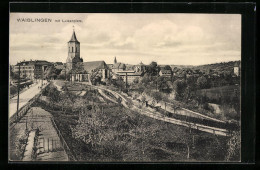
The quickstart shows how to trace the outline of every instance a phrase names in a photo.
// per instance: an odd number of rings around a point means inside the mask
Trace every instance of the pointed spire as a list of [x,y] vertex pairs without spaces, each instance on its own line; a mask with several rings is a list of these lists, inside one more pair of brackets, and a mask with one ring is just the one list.
[[115,56],[114,63],[115,65],[117,62],[117,60]]
[[74,25],[73,28],[73,33],[70,41],[68,42],[79,42],[76,37],[75,30],[74,29]]

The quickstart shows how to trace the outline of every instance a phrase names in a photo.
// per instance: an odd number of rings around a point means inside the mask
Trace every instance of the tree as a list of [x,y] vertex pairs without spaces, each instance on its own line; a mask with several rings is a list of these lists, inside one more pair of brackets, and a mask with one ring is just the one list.
[[15,72],[13,72],[13,71],[10,66],[10,77],[13,79],[19,79],[19,74]]
[[163,99],[161,93],[159,92],[154,92],[153,91],[152,96],[156,101],[157,103]]
[[166,70],[172,70],[170,66],[168,65],[167,65],[163,68]]
[[49,79],[56,79],[59,74],[60,74],[61,70],[60,69],[56,69],[53,65],[49,67],[48,67],[46,71],[44,73],[44,78]]
[[157,84],[159,91],[167,91],[167,93],[170,89],[170,88],[165,78],[166,77],[159,76],[161,77],[158,77],[156,81],[157,81]]
[[147,73],[151,75],[152,76],[157,76],[160,70],[159,65],[158,67],[157,62],[153,62],[155,61],[151,62],[152,63],[148,66],[147,70]]
[[56,87],[53,87],[49,89],[48,95],[50,98],[52,102],[58,102],[60,98],[60,93],[57,89]]
[[176,97],[179,98],[183,98],[184,92],[187,86],[186,81],[178,79],[179,80],[174,81],[173,86],[173,87],[176,92]]
[[203,76],[199,77],[197,80],[197,84],[199,88],[204,89],[202,88],[207,88],[207,79]]
[[152,80],[151,79],[150,75],[146,73],[146,75],[145,73],[141,80],[141,83],[145,85],[150,84],[148,83]]

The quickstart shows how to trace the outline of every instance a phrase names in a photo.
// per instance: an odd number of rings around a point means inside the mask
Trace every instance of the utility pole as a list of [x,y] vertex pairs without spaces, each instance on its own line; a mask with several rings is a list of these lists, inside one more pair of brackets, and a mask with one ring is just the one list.
[[66,66],[67,68],[66,64],[66,62],[64,66],[65,68],[65,82],[67,80],[66,77]]
[[19,104],[19,92],[20,88],[19,90],[20,86],[20,62],[19,65],[19,70],[18,75],[19,73],[18,80],[18,88],[17,86],[18,90],[17,103],[17,113],[16,117],[18,120],[18,116]]
[[43,75],[44,67],[42,65],[42,77],[41,88],[43,85]]
[[126,76],[125,82],[126,80],[125,85],[127,89],[128,78],[127,75],[128,77],[127,73],[127,71],[125,76]]

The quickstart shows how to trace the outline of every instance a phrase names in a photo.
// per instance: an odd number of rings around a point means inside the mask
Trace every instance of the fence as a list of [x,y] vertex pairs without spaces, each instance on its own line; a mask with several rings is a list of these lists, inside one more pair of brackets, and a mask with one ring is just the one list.
[[188,121],[179,120],[172,118],[167,117],[167,116],[152,112],[148,112],[143,110],[140,110],[140,114],[141,113],[148,116],[158,120],[162,120],[162,121],[171,123],[183,126],[194,129],[201,131],[207,132],[216,135],[225,136],[229,136],[231,132],[225,129],[213,127],[203,125],[195,123],[187,122]]
[[39,146],[38,151],[40,153],[49,152],[58,151],[62,149],[63,151],[63,147],[62,146],[59,138],[46,138],[48,139],[41,137],[37,139],[39,140],[37,141],[38,143],[37,145]]
[[61,144],[63,148],[67,154],[69,158],[69,160],[76,161],[78,160],[76,158],[68,146],[62,135],[57,126],[54,120],[53,119],[52,117],[51,120],[51,121],[60,139]]
[[41,92],[35,96],[31,99],[23,106],[17,111],[9,118],[9,122],[10,128],[12,128],[27,112],[30,108],[33,103],[40,97],[41,93]]
[[33,103],[40,97],[44,89],[48,86],[49,86],[49,84],[47,85],[36,95],[31,99],[23,106],[17,111],[9,118],[9,125],[10,129],[13,128],[16,123],[19,122],[19,121],[27,112],[30,108]]

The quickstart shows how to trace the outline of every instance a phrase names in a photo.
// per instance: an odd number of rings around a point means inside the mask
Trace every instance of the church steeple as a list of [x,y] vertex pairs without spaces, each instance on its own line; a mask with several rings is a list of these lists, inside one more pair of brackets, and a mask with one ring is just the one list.
[[68,42],[79,42],[76,37],[75,31],[73,26],[73,33],[70,41]]
[[114,64],[118,63],[117,62],[116,56],[114,59]]
[[73,64],[76,63],[84,61],[80,58],[80,42],[77,40],[74,28],[74,25],[73,27],[73,31],[72,36],[69,42],[68,43],[68,56],[66,61],[68,70],[71,70],[73,68]]

